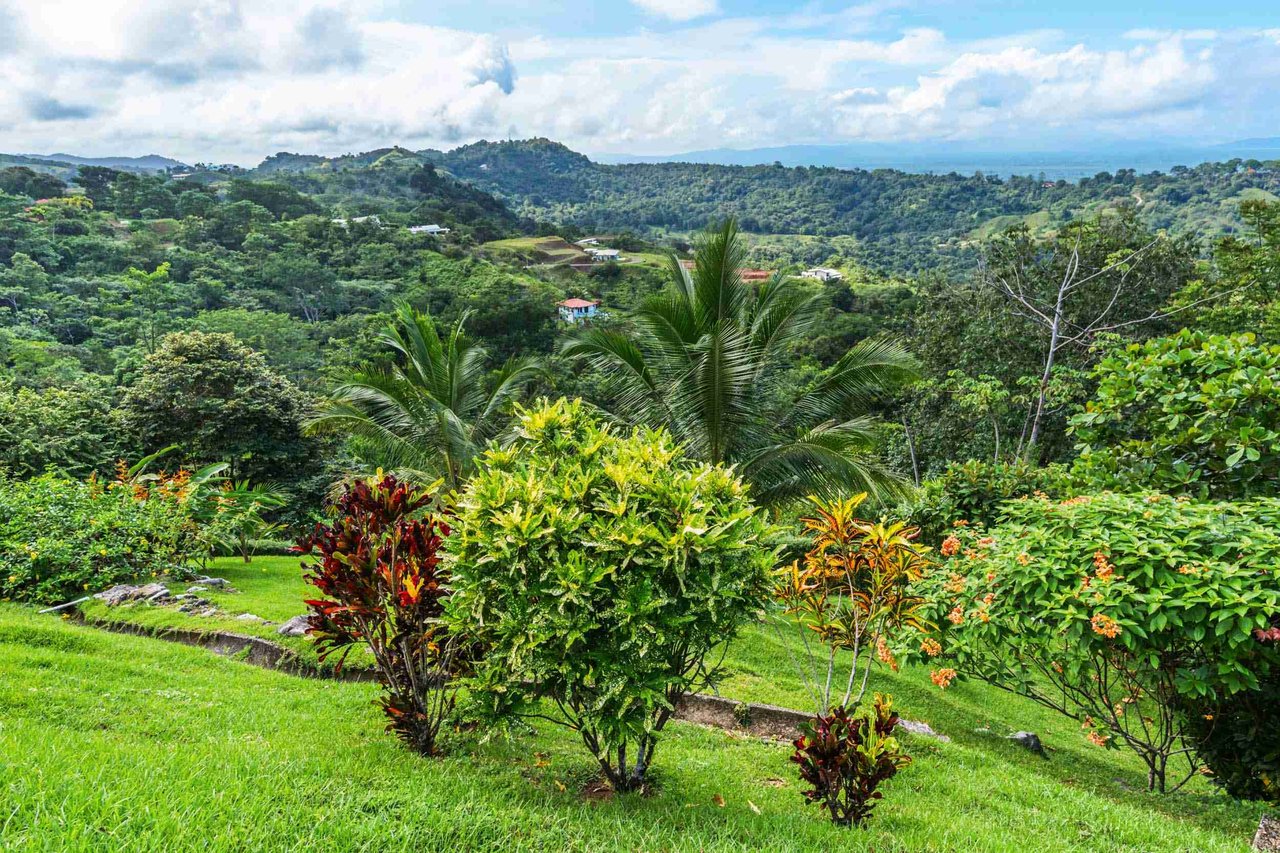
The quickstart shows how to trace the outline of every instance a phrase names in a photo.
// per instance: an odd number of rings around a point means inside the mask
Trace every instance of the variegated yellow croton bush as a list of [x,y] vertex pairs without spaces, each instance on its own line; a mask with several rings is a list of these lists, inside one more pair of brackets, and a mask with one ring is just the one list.
[[775,597],[781,608],[772,620],[813,700],[814,717],[794,744],[793,762],[799,766],[802,779],[811,786],[804,794],[809,801],[822,806],[835,824],[864,825],[882,794],[877,788],[910,762],[893,735],[898,719],[890,698],[877,693],[868,707],[861,707],[872,666],[878,661],[897,668],[890,646],[895,633],[909,629],[918,634],[930,627],[921,618],[923,599],[909,591],[911,584],[922,577],[928,564],[927,549],[916,545],[918,529],[901,522],[875,522],[861,519],[856,512],[867,498],[866,494],[828,500],[810,498],[813,514],[802,521],[811,546],[802,559],[776,573]]

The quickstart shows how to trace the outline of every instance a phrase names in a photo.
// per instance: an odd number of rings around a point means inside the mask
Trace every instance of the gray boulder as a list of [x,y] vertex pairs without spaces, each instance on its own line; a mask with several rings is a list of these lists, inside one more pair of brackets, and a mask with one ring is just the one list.
[[1036,754],[1043,756],[1047,756],[1046,750],[1039,737],[1035,733],[1023,731],[1019,731],[1008,737],[1008,739]]
[[170,600],[170,594],[167,588],[162,583],[151,583],[143,585],[120,584],[93,596],[102,601],[108,606],[120,606],[128,603],[140,601],[155,604],[162,604]]
[[1280,817],[1265,812],[1261,818],[1258,830],[1253,840],[1253,846],[1256,850],[1268,853],[1273,853],[1280,850]]
[[283,636],[301,636],[305,635],[310,627],[309,617],[306,615],[300,615],[291,618],[277,629],[277,633]]

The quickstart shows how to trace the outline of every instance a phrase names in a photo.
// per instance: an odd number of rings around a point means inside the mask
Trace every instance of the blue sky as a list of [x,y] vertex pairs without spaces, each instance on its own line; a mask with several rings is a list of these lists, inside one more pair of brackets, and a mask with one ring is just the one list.
[[28,152],[145,153],[250,163],[278,150],[338,153],[388,145],[448,147],[482,138],[548,136],[589,153],[663,154],[708,148],[851,142],[955,144],[992,150],[1083,149],[1113,141],[1199,143],[1280,134],[1280,12],[1260,0],[1078,0],[1069,4],[996,0],[874,0],[801,4],[767,0],[524,0],[0,0],[0,150]]

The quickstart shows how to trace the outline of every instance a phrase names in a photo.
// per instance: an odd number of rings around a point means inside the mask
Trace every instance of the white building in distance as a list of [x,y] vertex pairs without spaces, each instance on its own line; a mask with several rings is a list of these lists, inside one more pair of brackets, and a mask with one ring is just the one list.
[[803,278],[814,279],[821,281],[837,281],[842,280],[843,275],[840,271],[829,268],[814,268],[803,271],[798,275]]

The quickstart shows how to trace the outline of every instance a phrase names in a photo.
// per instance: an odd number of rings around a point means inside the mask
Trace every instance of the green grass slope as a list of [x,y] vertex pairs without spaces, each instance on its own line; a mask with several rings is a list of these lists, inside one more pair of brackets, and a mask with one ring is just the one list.
[[[904,716],[929,722],[952,743],[911,736],[906,742],[915,762],[890,784],[870,831],[838,831],[804,804],[785,747],[681,723],[673,724],[658,755],[657,795],[588,804],[578,794],[593,768],[574,736],[541,723],[536,735],[479,745],[475,738],[457,739],[451,756],[441,761],[419,760],[386,735],[373,702],[376,686],[296,678],[159,640],[108,634],[10,605],[0,607],[0,849],[281,850],[515,849],[520,850],[740,850],[1245,851],[1260,807],[1232,802],[1199,780],[1184,792],[1160,797],[1143,792],[1141,768],[1127,753],[1092,748],[1070,721],[981,684],[960,684],[940,693],[921,670],[879,671],[872,687],[893,693]],[[729,651],[723,696],[804,708],[804,690],[775,634],[762,626],[748,631]],[[257,558],[250,566],[222,560],[213,569],[242,589],[229,609],[282,619],[299,612],[303,587],[295,558]],[[155,608],[134,608],[115,615],[188,627],[214,622]],[[1036,757],[1002,738],[1016,728],[1037,731],[1052,750],[1049,760]]]

